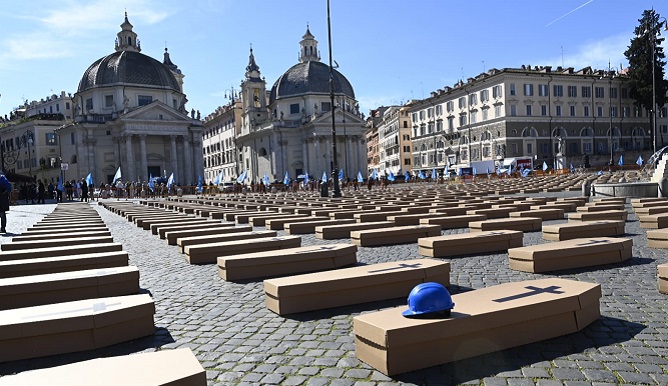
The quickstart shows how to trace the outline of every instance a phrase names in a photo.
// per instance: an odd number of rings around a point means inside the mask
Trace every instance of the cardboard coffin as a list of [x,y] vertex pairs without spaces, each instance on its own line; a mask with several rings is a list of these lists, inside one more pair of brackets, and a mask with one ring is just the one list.
[[662,213],[664,214],[644,215],[638,216],[640,222],[641,228],[650,229],[657,229],[668,228],[668,213]]
[[77,232],[51,233],[40,234],[34,235],[21,235],[12,237],[12,242],[17,242],[34,241],[69,238],[78,237],[92,237],[111,236],[111,232],[109,230],[105,230],[97,231],[98,230],[91,231],[85,230],[87,231]]
[[98,298],[0,311],[0,362],[39,357],[95,349],[154,334],[153,316],[155,309],[153,301],[148,294],[115,297]]
[[31,386],[42,384],[47,380],[49,386],[91,386],[145,385],[162,386],[207,386],[205,371],[190,349],[175,349],[113,357],[95,359],[59,366],[30,371],[0,378],[0,386]]
[[298,215],[301,217],[288,218],[276,219],[269,219],[265,221],[265,225],[266,229],[273,230],[284,230],[287,225],[294,223],[308,222],[317,221],[330,221],[329,217],[321,216]]
[[142,222],[142,229],[147,230],[151,230],[151,228],[155,226],[158,227],[163,226],[167,226],[168,223],[174,226],[182,225],[188,225],[203,224],[213,222],[209,220],[204,218],[186,218],[179,221],[163,222]]
[[361,230],[351,231],[351,240],[353,244],[361,246],[372,246],[391,245],[405,243],[414,243],[419,239],[425,237],[433,237],[441,234],[441,227],[438,225],[416,225],[412,226],[402,226],[386,228]]
[[509,216],[510,213],[517,210],[513,208],[488,208],[486,209],[482,209],[468,210],[466,214],[470,215],[474,215],[479,214],[486,215],[488,219],[493,219],[510,217]]
[[587,221],[610,220],[621,220],[626,221],[629,213],[625,210],[604,210],[606,211],[585,212],[581,212],[569,213],[568,218],[569,222],[574,221]]
[[98,269],[123,266],[127,266],[129,258],[128,253],[124,251],[119,251],[115,252],[106,252],[76,255],[68,256],[70,255],[18,260],[0,261],[0,278],[4,278],[33,275],[91,269]]
[[14,251],[6,251],[0,252],[0,261],[38,258],[43,257],[66,256],[71,255],[105,252],[114,252],[122,250],[122,245],[119,243],[95,243],[93,244],[86,244],[65,246],[42,248],[26,249]]
[[472,357],[580,331],[600,317],[599,300],[601,296],[601,285],[556,278],[551,278],[503,284],[451,296],[455,304],[450,317],[427,319],[405,318],[401,313],[406,306],[360,315],[353,318],[353,332],[355,336],[355,355],[361,360],[387,375],[393,375]]
[[571,222],[562,224],[548,225],[543,226],[543,239],[553,241],[561,241],[579,238],[596,237],[611,237],[624,235],[625,231],[625,221],[619,220],[599,220],[601,221]]
[[97,226],[73,226],[68,228],[54,229],[47,228],[35,230],[27,230],[21,233],[21,236],[38,236],[42,235],[46,237],[50,235],[64,234],[85,232],[89,232],[110,231],[105,225],[101,225]]
[[139,271],[137,267],[131,266],[118,267],[26,276],[0,279],[0,310],[25,307],[93,298],[117,296],[135,294],[139,292]]
[[542,219],[537,217],[523,217],[519,218],[501,218],[478,221],[469,222],[470,232],[476,232],[498,230],[515,230],[525,232],[540,231],[542,226]]
[[284,225],[284,229],[286,233],[291,235],[298,234],[304,234],[315,233],[316,227],[321,226],[335,225],[352,224],[356,223],[356,220],[352,219],[335,219],[333,220],[329,219],[327,220],[316,220],[301,222],[292,223],[288,223]]
[[334,269],[355,264],[357,261],[356,257],[357,247],[349,244],[331,244],[327,245],[317,245],[252,253],[218,257],[218,273],[221,278],[228,281],[280,276]]
[[217,221],[206,221],[201,223],[174,225],[168,226],[157,224],[152,225],[151,230],[152,234],[158,235],[162,239],[166,238],[165,234],[168,232],[177,231],[199,230],[203,229],[222,228],[229,228],[234,227],[235,223],[225,223]]
[[113,238],[110,236],[90,236],[86,237],[78,237],[64,238],[48,239],[24,241],[13,241],[9,243],[0,244],[0,249],[3,251],[13,251],[29,249],[42,248],[87,244],[104,243],[109,243],[113,242]]
[[534,217],[541,218],[543,221],[565,219],[565,213],[564,209],[558,208],[545,208],[543,209],[535,209],[523,211],[514,212],[510,213],[510,218],[523,217]]
[[668,228],[664,228],[660,229],[655,229],[646,231],[648,246],[652,248],[668,248]]
[[390,221],[381,221],[379,222],[371,222],[348,224],[334,225],[320,226],[316,226],[315,233],[316,238],[329,240],[334,239],[350,238],[351,231],[370,229],[387,228],[396,226]]
[[418,254],[430,257],[447,257],[506,251],[510,248],[519,247],[523,246],[523,232],[512,230],[500,230],[496,231],[487,231],[422,238],[418,240]]
[[268,309],[280,315],[316,310],[395,298],[406,297],[413,287],[420,283],[432,281],[449,286],[450,263],[431,259],[416,259],[403,261],[367,265],[322,272],[264,280],[265,302]]
[[661,265],[657,265],[658,287],[659,292],[664,294],[668,294],[668,264],[659,264]]
[[577,208],[576,212],[596,212],[614,210],[625,210],[625,205],[622,203],[617,204],[611,203],[610,204],[606,203],[607,204],[601,204],[593,205],[589,204],[584,206],[581,206]]
[[630,238],[595,237],[597,238],[582,238],[510,249],[508,251],[510,268],[521,271],[536,273],[616,263],[631,259],[633,242]]
[[272,237],[277,236],[277,231],[250,231],[248,232],[228,232],[220,234],[201,236],[177,238],[177,243],[180,253],[186,253],[186,248],[192,246],[217,243],[230,241]]
[[487,215],[456,215],[452,216],[448,215],[447,216],[440,213],[442,217],[423,219],[420,220],[420,224],[425,225],[437,225],[441,226],[441,229],[449,229],[468,228],[470,222],[475,221],[482,221],[487,219]]
[[185,243],[194,242],[197,238],[208,239],[215,239],[217,236],[245,232],[250,232],[254,229],[251,226],[245,225],[243,226],[234,226],[212,227],[204,229],[176,230],[165,232],[164,237],[169,245],[179,245],[179,239],[188,239]]
[[185,247],[186,260],[191,264],[198,264],[217,263],[217,258],[221,256],[225,256],[265,251],[279,249],[293,248],[301,246],[301,236],[282,236],[280,237],[266,237],[250,239],[245,239],[232,241],[193,245]]

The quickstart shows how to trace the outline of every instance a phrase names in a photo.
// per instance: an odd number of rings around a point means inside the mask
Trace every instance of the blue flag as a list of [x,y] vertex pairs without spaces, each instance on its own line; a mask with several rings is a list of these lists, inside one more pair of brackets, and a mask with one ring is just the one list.
[[548,170],[548,166],[544,160],[542,168],[543,171],[547,171]]
[[528,175],[531,171],[531,170],[527,168],[528,169],[523,170],[521,173],[521,177],[524,178],[528,176]]
[[326,171],[323,171],[323,173],[321,179],[322,181],[326,181],[328,180],[327,176]]
[[339,181],[344,179],[344,169],[340,169],[338,176]]
[[122,175],[121,172],[121,167],[119,166],[113,178],[113,182],[115,183],[119,178],[120,180]]
[[265,186],[268,186],[270,181],[269,182],[269,178],[267,174],[265,173],[263,178],[263,182]]
[[92,173],[89,173],[85,179],[86,182],[88,186],[93,186],[93,180]]
[[477,170],[475,166],[472,168],[472,173],[474,176],[477,175]]
[[618,164],[620,167],[623,166],[624,162],[623,161],[623,155],[620,155],[619,161]]
[[373,179],[378,179],[378,174],[376,169],[373,169],[371,176],[368,178]]
[[447,164],[446,165],[444,169],[444,177],[449,177],[449,168]]
[[247,172],[248,171],[244,170],[241,175],[237,178],[237,183],[242,184],[245,180],[247,176]]
[[214,185],[217,185],[222,182],[222,181],[224,177],[223,171],[221,171],[216,177],[213,182]]
[[643,167],[642,166],[644,162],[643,159],[641,155],[640,154],[636,162],[636,163],[639,167]]
[[570,171],[573,175],[575,173],[575,169],[572,163],[570,165]]
[[418,176],[420,179],[424,179],[426,178],[421,169],[418,174]]
[[361,174],[361,171],[358,171],[357,180],[357,181],[361,183],[364,182],[363,177]]
[[198,176],[197,191],[200,192],[202,191],[202,184],[203,184],[202,180],[202,176]]
[[490,170],[488,166],[486,171],[488,176],[490,175]]
[[155,189],[154,178],[153,180],[152,174],[150,174],[149,179],[149,187],[151,191],[154,191]]
[[603,172],[601,169],[598,173],[597,171],[597,175],[600,176],[604,173]]
[[58,179],[57,190],[58,190],[62,192],[66,191],[65,190],[65,188],[64,188],[62,180],[60,178]]
[[405,173],[404,178],[406,182],[410,180],[410,175],[408,171],[405,171]]
[[431,179],[435,179],[434,180],[437,178],[437,174],[435,168],[433,168],[431,174]]
[[289,176],[288,171],[286,171],[283,182],[285,185],[289,185],[290,181],[290,177]]
[[387,178],[390,181],[395,181],[395,177],[391,170],[390,170],[388,175]]
[[169,177],[167,183],[167,188],[170,189],[174,182],[174,176],[172,172]]
[[462,168],[460,167],[457,171],[457,175],[460,176],[462,176]]
[[308,172],[306,172],[304,178],[304,185],[308,185],[309,181],[309,177]]

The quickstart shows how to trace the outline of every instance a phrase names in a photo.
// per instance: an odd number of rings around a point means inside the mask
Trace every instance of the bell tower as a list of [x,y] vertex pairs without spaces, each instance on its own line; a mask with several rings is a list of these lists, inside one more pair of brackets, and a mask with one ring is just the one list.
[[125,11],[125,17],[124,22],[120,25],[121,31],[117,33],[117,38],[115,44],[115,51],[127,51],[140,52],[141,48],[140,43],[137,38],[137,34],[132,30],[133,26],[128,20],[127,13]]
[[245,77],[241,84],[242,100],[242,121],[243,129],[246,133],[252,131],[254,127],[268,120],[267,100],[266,91],[266,81],[261,76],[259,67],[256,63],[252,47],[250,47],[249,62],[246,68]]
[[314,36],[310,31],[309,25],[307,23],[307,29],[300,42],[300,50],[299,59],[300,63],[311,61],[315,61],[319,62],[321,58],[318,49],[318,43]]

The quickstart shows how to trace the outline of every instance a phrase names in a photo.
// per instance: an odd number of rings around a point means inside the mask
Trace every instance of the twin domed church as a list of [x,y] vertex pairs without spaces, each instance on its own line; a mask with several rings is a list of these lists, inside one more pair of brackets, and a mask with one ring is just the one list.
[[[147,181],[149,176],[167,176],[173,173],[175,182],[184,185],[195,185],[200,176],[205,176],[202,140],[204,127],[199,115],[186,110],[187,99],[183,89],[184,74],[171,60],[166,48],[162,62],[141,53],[141,45],[126,15],[115,43],[115,52],[97,60],[84,72],[73,98],[73,122],[59,129],[63,154],[70,154],[70,170],[80,177],[92,172],[95,183],[110,182],[119,166],[124,180]],[[240,129],[234,141],[236,170],[245,172],[250,182],[259,182],[264,175],[281,179],[286,171],[292,177],[306,173],[319,177],[322,172],[331,170],[332,109],[329,90],[329,67],[321,62],[316,40],[308,29],[300,43],[299,62],[283,74],[268,93],[252,50],[241,87],[241,116]],[[343,75],[333,69],[337,130],[338,164],[350,178],[366,171],[366,153],[364,139],[364,123],[351,85]],[[227,181],[238,176],[226,176]]]

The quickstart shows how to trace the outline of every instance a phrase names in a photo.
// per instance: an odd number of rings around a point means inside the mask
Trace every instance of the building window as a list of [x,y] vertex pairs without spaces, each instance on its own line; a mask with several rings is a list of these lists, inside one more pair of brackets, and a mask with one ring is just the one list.
[[498,105],[496,106],[495,107],[495,117],[497,117],[497,118],[502,116],[502,106]]
[[436,122],[436,129],[439,133],[440,132],[443,130],[443,122],[440,120]]
[[553,88],[553,93],[555,97],[563,97],[563,86],[561,85],[554,85]]
[[598,117],[602,117],[603,115],[603,108],[602,106],[598,106],[597,109],[597,115]]
[[570,115],[571,116],[573,117],[576,116],[576,106],[571,105],[570,107],[569,105]]
[[321,102],[321,112],[329,112],[331,109],[331,103],[329,102]]
[[533,148],[532,143],[527,143],[527,154],[533,154]]
[[152,96],[138,95],[138,106],[142,106],[150,104],[153,101]]
[[404,166],[410,166],[411,164],[410,158],[405,158],[404,161]]
[[589,86],[582,86],[582,97],[585,98],[591,98],[591,87]]
[[583,144],[583,152],[586,153],[591,153],[591,149],[592,149],[591,143],[587,142],[586,142],[584,143]]
[[631,111],[630,106],[624,106],[622,109],[623,113],[623,117],[630,117]]
[[604,87],[595,87],[595,98],[604,98]]
[[518,144],[516,143],[512,143],[511,148],[512,154],[515,155],[518,153]]
[[93,100],[92,98],[88,98],[87,100],[86,98],[86,110],[88,111],[93,109]]
[[511,105],[510,108],[510,115],[512,116],[516,116],[517,114],[517,106],[515,105]]
[[60,111],[59,106],[59,104],[56,104],[56,111],[59,112]]
[[540,84],[539,86],[538,84],[538,95],[541,96],[548,96],[548,85],[544,84]]
[[485,89],[487,90],[484,90],[480,91],[480,100],[481,102],[485,102],[489,101],[489,90]]
[[464,97],[460,97],[458,100],[458,106],[461,110],[462,109],[466,107],[466,98]]
[[527,116],[531,116],[532,114],[532,105],[528,104],[527,106],[526,104],[526,114]]
[[114,103],[114,100],[113,95],[105,95],[105,107],[108,108],[112,108]]
[[588,117],[590,116],[589,106],[585,106],[587,105],[583,106],[583,116]]
[[434,132],[434,124],[433,122],[429,122],[428,125],[428,133],[431,134]]
[[482,112],[482,120],[484,121],[488,119],[488,109],[483,109]]
[[425,111],[423,110],[419,112],[419,118],[420,120],[424,120],[425,118]]
[[527,96],[533,96],[533,84],[524,84],[524,95]]
[[623,99],[627,99],[628,97],[628,89],[626,88],[621,88],[621,98]]
[[515,85],[516,84],[512,83],[510,85],[510,94],[511,96],[515,96],[516,94]]
[[53,146],[57,145],[57,135],[54,133],[45,133],[45,141],[46,145]]
[[428,118],[430,118],[434,117],[434,108],[428,108],[427,110],[427,114]]
[[542,152],[543,154],[547,154],[549,151],[549,144],[545,143],[543,143],[541,147],[542,147],[541,153]]
[[297,103],[295,104],[291,104],[290,107],[290,114],[299,114],[300,110],[299,109],[299,104]]
[[499,85],[492,87],[493,94],[493,98],[500,98],[502,95],[502,90],[500,85]]
[[452,112],[454,109],[454,105],[453,101],[448,101],[446,104],[446,109],[448,112]]
[[557,116],[561,116],[562,114],[562,106],[558,105],[556,106],[555,107],[555,115]]
[[548,115],[547,112],[547,105],[541,105],[541,114],[542,116],[546,116]]
[[611,117],[617,117],[618,115],[618,113],[617,106],[612,106],[610,110]]
[[436,115],[438,116],[442,115],[442,105],[437,105],[435,108]]
[[452,131],[454,128],[454,117],[451,116],[447,118],[448,122],[448,130]]
[[418,117],[417,113],[413,113],[412,116],[413,123],[414,121],[415,123],[418,119]]
[[459,120],[459,126],[462,127],[466,125],[467,124],[467,120],[466,115],[460,115]]
[[66,102],[65,105],[66,110],[69,110],[70,108],[70,103],[68,102]]
[[568,94],[568,97],[574,98],[577,97],[577,86],[568,86],[567,90]]
[[612,98],[616,99],[618,97],[617,90],[619,90],[615,87],[611,87],[609,91],[610,93],[610,98]]

